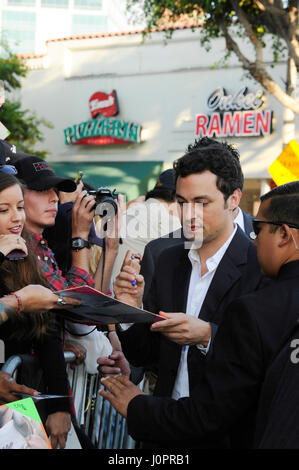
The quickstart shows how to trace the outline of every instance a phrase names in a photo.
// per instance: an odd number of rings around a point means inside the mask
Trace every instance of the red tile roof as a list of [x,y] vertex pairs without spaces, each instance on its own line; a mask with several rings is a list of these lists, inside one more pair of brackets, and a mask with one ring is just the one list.
[[[47,40],[46,44],[53,42],[57,42],[75,40],[90,39],[110,37],[129,36],[129,35],[142,34],[143,30],[141,29],[134,29],[136,30],[113,32],[99,33],[78,35],[74,35],[66,37],[59,38]],[[171,30],[171,29],[176,30],[189,29],[199,27],[201,26],[198,21],[193,20],[192,18],[187,21],[179,21],[171,25],[164,25],[156,28],[152,28],[151,32],[161,32]],[[26,53],[17,53],[18,57],[25,59],[35,59],[44,57],[47,54],[37,54],[30,52]]]
[[[48,40],[46,43],[63,41],[85,39],[89,39],[111,37],[126,36],[140,34],[144,31],[141,29],[136,29],[136,30],[113,32],[100,33],[77,35],[72,35],[72,36]],[[191,20],[187,23],[176,23],[171,26],[164,26],[152,28],[151,32],[167,31],[172,29],[176,30],[181,29],[190,29],[196,27],[200,27],[200,23],[193,20]]]
[[33,59],[42,58],[46,56],[46,54],[37,54],[30,52],[24,53],[18,53],[16,54],[19,58],[24,59]]

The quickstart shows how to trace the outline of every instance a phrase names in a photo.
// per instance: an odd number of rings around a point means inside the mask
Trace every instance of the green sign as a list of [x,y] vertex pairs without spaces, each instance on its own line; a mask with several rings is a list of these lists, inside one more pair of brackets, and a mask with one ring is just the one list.
[[64,128],[65,144],[92,144],[92,138],[96,140],[100,137],[115,139],[121,141],[139,143],[140,141],[141,126],[131,122],[110,118],[104,118],[100,119],[94,119],[76,124],[71,127]]

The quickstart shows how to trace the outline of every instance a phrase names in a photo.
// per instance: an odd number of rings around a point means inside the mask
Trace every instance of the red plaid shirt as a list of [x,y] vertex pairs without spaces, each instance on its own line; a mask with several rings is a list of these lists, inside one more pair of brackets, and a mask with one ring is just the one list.
[[62,273],[58,266],[53,253],[49,247],[47,241],[40,235],[33,233],[27,233],[26,236],[27,243],[33,252],[37,255],[41,269],[47,280],[52,290],[55,291],[66,289],[66,288],[84,285],[94,286],[94,281],[91,275],[86,271],[77,267],[72,267],[67,273],[65,277],[62,276]]

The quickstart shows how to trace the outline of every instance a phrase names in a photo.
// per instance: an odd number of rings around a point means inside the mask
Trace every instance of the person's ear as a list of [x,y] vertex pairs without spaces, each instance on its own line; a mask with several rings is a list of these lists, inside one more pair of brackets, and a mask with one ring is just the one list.
[[228,208],[231,212],[232,211],[238,207],[242,196],[242,191],[238,188],[229,196],[228,201]]
[[279,236],[278,245],[278,247],[283,247],[289,243],[291,240],[293,244],[291,232],[289,227],[285,224],[281,225],[277,231],[277,232]]

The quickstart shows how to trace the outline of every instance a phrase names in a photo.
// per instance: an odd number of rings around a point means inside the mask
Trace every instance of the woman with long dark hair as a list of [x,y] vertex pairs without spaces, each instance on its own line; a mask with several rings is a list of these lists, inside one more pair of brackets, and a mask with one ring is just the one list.
[[[29,354],[37,357],[42,371],[42,380],[44,391],[50,394],[68,395],[68,384],[64,360],[61,331],[55,320],[55,313],[49,309],[58,308],[57,301],[58,297],[50,290],[46,280],[39,268],[35,254],[30,251],[26,244],[26,234],[24,230],[25,215],[23,197],[23,188],[19,181],[12,175],[5,174],[0,171],[0,314],[0,337],[5,343],[5,359],[12,355],[18,354]],[[70,426],[70,404],[68,399],[48,400],[46,412],[46,427],[49,433],[52,445],[55,449],[58,442],[63,449]],[[10,257],[11,250],[18,250],[26,254],[23,259]],[[67,299],[68,303],[77,303],[71,299]]]

